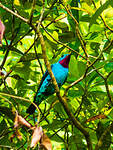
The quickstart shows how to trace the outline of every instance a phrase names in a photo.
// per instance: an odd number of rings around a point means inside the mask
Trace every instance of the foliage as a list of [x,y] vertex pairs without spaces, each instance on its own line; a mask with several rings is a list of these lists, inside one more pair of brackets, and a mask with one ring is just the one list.
[[[83,0],[79,1],[67,0],[35,0],[23,0],[0,0],[0,24],[4,28],[0,28],[0,89],[0,147],[12,149],[29,149],[31,141],[32,132],[27,128],[30,125],[35,126],[39,120],[39,127],[36,128],[38,133],[42,134],[42,128],[45,133],[43,133],[45,139],[52,142],[53,150],[69,149],[70,150],[84,150],[88,149],[103,150],[113,149],[112,138],[113,140],[113,110],[112,108],[113,102],[112,98],[113,94],[112,90],[113,78],[113,20],[113,4],[112,0]],[[63,105],[59,101],[55,94],[51,96],[40,104],[39,109],[34,115],[29,116],[26,114],[26,110],[32,101],[37,90],[41,78],[46,68],[45,65],[42,53],[42,49],[40,40],[34,27],[39,28],[39,26],[44,39],[46,48],[46,53],[51,64],[57,61],[61,55],[71,52],[72,54],[69,69],[69,76],[64,86],[60,90],[60,95],[66,98],[66,103],[69,109],[74,116],[83,127],[84,132],[78,127],[72,123],[72,119],[66,112]],[[27,127],[22,124],[15,132],[15,111],[19,114],[22,119],[26,118]],[[49,149],[47,144],[44,140],[41,144],[45,146],[45,149]],[[85,136],[84,131],[88,132],[90,140]],[[91,141],[88,147],[87,141]],[[40,147],[35,145],[37,150]],[[3,38],[4,29],[5,29],[5,33]]]

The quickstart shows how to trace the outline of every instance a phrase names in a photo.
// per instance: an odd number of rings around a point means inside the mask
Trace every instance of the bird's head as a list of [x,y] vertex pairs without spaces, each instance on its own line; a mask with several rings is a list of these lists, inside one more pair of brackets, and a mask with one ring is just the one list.
[[65,68],[68,68],[71,54],[66,54],[62,55],[58,62]]

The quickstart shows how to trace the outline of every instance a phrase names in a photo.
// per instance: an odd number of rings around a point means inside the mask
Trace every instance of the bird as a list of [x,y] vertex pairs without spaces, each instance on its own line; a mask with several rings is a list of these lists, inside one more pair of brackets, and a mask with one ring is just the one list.
[[[58,61],[58,62],[55,63],[51,65],[51,68],[57,83],[59,88],[64,84],[67,79],[69,70],[69,66],[70,58],[71,54],[65,54],[63,55],[62,55]],[[48,72],[48,70],[46,70],[41,80],[33,102],[38,106],[39,106],[42,101],[46,99],[51,95],[55,93],[54,84],[53,86],[51,78]],[[36,108],[35,105],[31,104],[26,111],[26,113],[29,113],[30,115],[34,113]]]

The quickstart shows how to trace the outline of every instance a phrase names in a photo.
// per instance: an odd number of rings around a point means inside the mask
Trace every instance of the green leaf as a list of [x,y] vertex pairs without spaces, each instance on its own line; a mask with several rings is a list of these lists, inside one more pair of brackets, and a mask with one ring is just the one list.
[[76,79],[79,78],[79,73],[77,63],[75,56],[72,55],[71,58],[69,65],[69,74],[70,72],[68,80],[72,79],[72,78]]
[[71,42],[75,40],[75,36],[74,32],[70,31],[68,31],[64,33],[59,33],[59,40],[64,43]]
[[[79,23],[79,11],[74,9],[70,10],[72,11],[72,14]],[[71,7],[78,7],[78,0],[73,0],[75,1],[72,0],[70,4]]]
[[[48,49],[52,51],[55,50],[59,49],[58,48],[57,44],[53,42],[46,37],[44,36],[46,47]],[[54,38],[55,38],[55,37],[54,36]]]
[[[71,31],[73,31],[75,34],[76,28],[75,30],[76,24],[70,15],[69,16],[69,13],[67,18],[70,25]],[[73,9],[71,9],[72,14],[77,21],[79,22],[79,13],[78,12],[80,11]],[[72,0],[70,4],[71,7],[78,7],[78,0],[73,0],[75,1]]]
[[[82,150],[85,150],[85,145],[82,141],[82,136],[80,134],[76,133],[76,135],[71,135],[69,139],[69,149],[72,150],[77,150],[78,148]],[[77,147],[73,146],[76,145],[77,145]],[[80,143],[82,144],[79,144]]]
[[59,113],[62,119],[63,118],[67,118],[67,114],[64,109],[62,105],[59,103],[57,103],[54,107],[55,111]]
[[17,79],[15,80],[21,80],[19,79],[25,80],[18,75],[19,74],[15,74],[10,77]]
[[89,79],[88,85],[92,84],[92,83],[98,76],[98,74],[96,72],[92,77],[91,75],[90,81]]
[[69,90],[68,95],[74,98],[79,97],[83,95],[83,91],[79,90],[81,91],[77,90]]
[[[113,48],[112,44],[107,50],[103,52],[104,47],[105,49],[113,38],[113,33],[108,28],[113,28],[113,0],[93,0],[96,6],[96,10],[91,0],[65,0],[46,0],[45,3],[44,13],[41,21],[40,32],[42,33],[45,43],[46,51],[46,55],[50,61],[50,65],[58,61],[62,54],[66,54],[71,53],[71,57],[69,65],[69,73],[65,84],[60,89],[61,96],[63,96],[66,88],[70,87],[67,94],[66,102],[69,109],[90,134],[90,138],[92,142],[92,149],[94,149],[101,135],[108,127],[112,125],[113,117],[112,107],[109,101],[108,95],[106,91],[105,83],[102,77],[96,71],[100,72],[105,78],[113,69]],[[36,29],[43,10],[43,0],[36,0],[35,7],[33,10],[33,16],[30,25],[8,11],[8,12],[0,7],[0,18],[6,27],[4,37],[2,41],[3,45],[0,49],[0,72],[0,92],[20,97],[20,99],[14,98],[7,96],[7,100],[10,101],[21,116],[34,126],[36,123],[38,115],[39,115],[37,111],[32,115],[26,117],[26,110],[31,104],[21,98],[25,98],[32,102],[42,79],[43,69],[45,72],[45,63],[42,57],[42,49],[39,37],[35,31],[34,26]],[[40,110],[40,124],[43,128],[43,131],[47,133],[51,141],[53,150],[86,150],[88,146],[85,137],[72,123],[71,119],[55,94],[53,94],[42,102],[39,106]],[[15,137],[12,144],[9,139],[14,132],[14,116],[12,113],[11,106],[3,97],[0,101],[0,149],[28,149],[32,132],[20,126],[19,129],[22,134],[22,140],[20,141]],[[32,10],[33,0],[1,0],[0,2],[7,8],[28,20]],[[81,34],[80,38],[84,40],[88,55],[88,59],[87,60],[80,56],[81,55],[85,57],[81,42],[76,33],[76,25],[73,19],[66,10],[65,6],[79,23],[79,29]],[[105,150],[112,149],[111,139],[113,139],[113,135],[109,133],[104,138],[103,143],[99,149]],[[113,97],[113,71],[107,79],[107,83],[109,88],[111,97]],[[108,116],[106,119],[99,119],[86,123],[85,121],[93,117],[103,113]],[[87,76],[85,76],[85,72],[89,64],[96,60],[101,52],[102,52],[101,56],[91,68],[87,71],[91,73]],[[83,76],[85,78],[77,84],[71,87],[70,86]],[[36,56],[34,46],[33,46],[35,38],[39,38],[35,43],[36,49],[38,56],[38,61]],[[8,76],[5,79],[2,75],[2,72],[6,72]],[[99,128],[98,122],[100,121],[105,125]],[[65,47],[63,43],[73,49],[74,51]],[[101,19],[100,14],[105,21],[105,25]],[[96,137],[96,129],[98,129],[99,134]],[[10,50],[7,56],[7,49]],[[39,144],[35,149],[39,148],[40,142]],[[79,52],[79,55],[74,53]],[[46,30],[42,27],[46,27]],[[1,147],[2,144],[5,147]],[[89,26],[91,27],[89,31]]]
[[85,73],[86,69],[86,64],[84,62],[80,61],[78,61],[77,66],[78,64],[79,77],[80,77]]
[[97,9],[95,13],[91,18],[89,26],[90,28],[96,21],[96,20],[101,14],[106,8],[107,10],[107,7],[111,4],[112,0],[109,0],[107,1]]
[[[1,123],[0,124],[0,145],[3,145],[8,148],[8,147],[11,148],[10,146],[11,146],[14,144],[10,142],[8,133],[9,129],[8,131],[8,126],[5,120],[3,119]],[[5,136],[4,137],[4,135],[5,135]]]
[[[21,55],[23,55],[23,52],[22,52],[18,49],[12,46],[10,46],[10,50],[13,52],[15,52]],[[1,52],[2,51],[5,51],[7,49],[7,45],[2,45],[2,47],[0,47]]]
[[61,137],[55,134],[56,135],[52,136],[53,135],[53,131],[52,134],[47,134],[49,138],[50,136],[51,138],[51,139],[54,143],[54,141],[57,142],[58,142],[55,147],[56,147],[59,145],[57,144],[62,142],[62,139],[60,138]]
[[[111,50],[113,49],[113,45],[110,45],[110,47],[104,52],[110,54]],[[111,41],[107,40],[104,45],[104,49],[105,48],[109,45],[110,42]]]
[[7,124],[5,120],[3,119],[0,123],[0,134],[7,128]]
[[63,121],[55,119],[52,120],[54,121],[50,124],[43,126],[43,128],[51,130],[55,130],[60,128],[63,127],[64,123]]
[[69,30],[69,29],[68,25],[64,22],[55,22],[54,25],[55,27],[61,29],[63,33],[64,32]]
[[110,63],[105,64],[104,69],[105,67],[106,72],[109,72],[113,70],[112,67],[113,69],[113,62],[108,62]]
[[[73,49],[79,53],[80,40],[77,38],[76,37],[75,41],[74,41],[70,43],[69,42],[69,47]],[[79,54],[74,53],[74,54],[76,57],[77,59],[78,55]]]
[[42,58],[42,54],[38,53],[36,57],[36,54],[34,53],[27,53],[27,54],[21,57],[19,62],[27,62],[37,59],[37,57],[40,58]]
[[102,134],[103,134],[103,131],[104,133],[106,129],[107,133],[105,134],[104,134],[102,142],[99,146],[99,149],[101,150],[105,149],[105,150],[109,149],[109,148],[111,144],[111,136],[110,131],[107,131],[107,127],[104,126],[106,125],[103,125],[100,121],[98,124],[98,129],[97,127],[96,132],[98,140],[100,139]]
[[12,120],[14,120],[14,116],[12,112],[11,108],[6,107],[2,106],[0,106],[0,113],[4,114],[4,115]]

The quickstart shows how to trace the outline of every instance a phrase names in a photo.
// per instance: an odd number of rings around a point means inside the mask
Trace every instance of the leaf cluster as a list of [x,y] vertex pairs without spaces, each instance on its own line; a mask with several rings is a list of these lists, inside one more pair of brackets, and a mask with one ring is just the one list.
[[[72,53],[69,68],[69,75],[66,82],[60,90],[60,94],[65,98],[70,111],[78,121],[89,134],[91,146],[86,145],[87,137],[83,136],[84,133],[75,126],[71,121],[63,106],[59,101],[55,94],[51,96],[40,104],[39,108],[40,110],[40,119],[38,120],[40,125],[52,141],[53,150],[60,149],[78,150],[95,149],[109,150],[113,148],[113,138],[112,134],[113,130],[113,110],[112,108],[113,102],[112,98],[113,94],[112,90],[113,86],[113,26],[113,4],[112,0],[79,0],[73,0],[46,0],[45,1],[39,0],[1,0],[0,5],[0,19],[5,27],[5,33],[3,38],[3,31],[0,27],[0,33],[2,33],[2,38],[0,37],[0,57],[0,147],[15,149],[28,149],[30,144],[31,132],[25,127],[21,127],[18,134],[21,135],[22,140],[15,137],[11,143],[9,140],[14,131],[14,111],[17,110],[19,114],[25,117],[26,115],[28,120],[33,126],[37,121],[37,116],[39,116],[39,112],[35,112],[34,116],[27,116],[26,110],[33,99],[36,92],[42,76],[46,69],[42,54],[41,43],[34,28],[39,26],[45,42],[47,55],[51,64],[56,62],[60,58],[62,54]],[[35,148],[38,149],[39,145]]]

